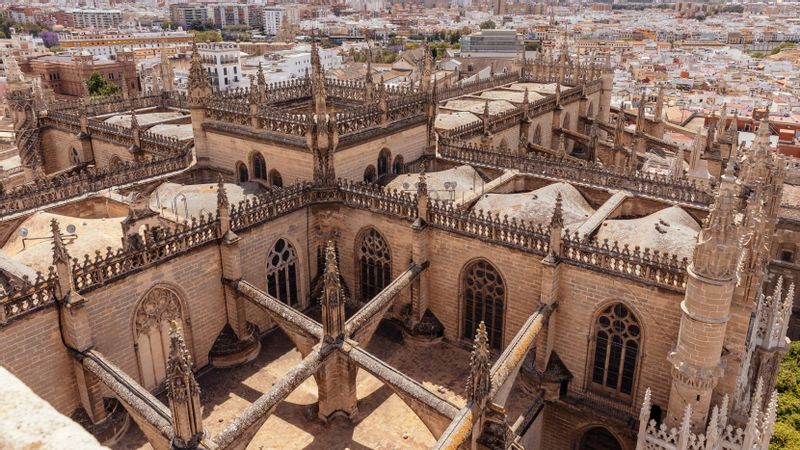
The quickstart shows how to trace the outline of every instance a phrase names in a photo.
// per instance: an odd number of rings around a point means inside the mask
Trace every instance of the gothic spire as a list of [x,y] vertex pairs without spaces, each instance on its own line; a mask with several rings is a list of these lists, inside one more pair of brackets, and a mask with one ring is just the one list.
[[69,261],[70,259],[68,252],[64,244],[58,221],[55,219],[51,219],[51,230],[53,238],[53,262],[56,264]]
[[723,138],[725,127],[727,120],[727,104],[723,103],[722,109],[721,109],[719,117],[716,124],[716,138],[719,139]]
[[324,339],[329,342],[341,341],[344,337],[345,311],[344,304],[335,247],[333,241],[328,241],[326,248],[325,259],[325,269],[323,283],[322,307]]
[[563,216],[562,199],[562,195],[560,191],[557,194],[554,208],[550,223],[551,228],[554,227],[563,227]]
[[200,400],[200,389],[193,374],[191,357],[186,346],[178,323],[173,320],[170,324],[170,350],[167,362],[167,373],[166,386],[172,417],[172,423],[174,435],[173,442],[173,448],[189,449],[196,448],[204,433]]
[[467,382],[467,399],[478,407],[482,407],[491,390],[490,353],[488,337],[484,321],[480,321],[474,340],[473,349],[470,359],[470,373]]
[[188,81],[188,86],[190,105],[198,106],[202,104],[205,98],[211,94],[211,87],[206,70],[203,66],[202,59],[198,51],[196,43],[193,40],[192,49],[192,53]]
[[684,148],[679,146],[678,150],[671,166],[670,167],[670,177],[673,181],[677,181],[684,177]]
[[659,121],[663,120],[664,95],[664,87],[663,85],[659,87],[658,92],[657,99],[655,107],[654,116],[654,120],[658,122]]
[[636,133],[644,132],[645,110],[645,101],[646,99],[644,90],[643,89],[640,97],[639,101],[636,122]]
[[318,48],[316,44],[316,37],[312,34],[311,49],[312,90],[314,101],[314,111],[317,116],[327,115],[326,96],[327,98],[324,72],[321,63]]
[[429,47],[426,41],[423,47],[424,51],[423,70],[422,78],[423,90],[425,92],[429,92],[431,87],[432,71],[432,61],[431,52]]
[[734,205],[733,190],[725,184],[720,187],[718,195],[705,222],[703,227],[698,236],[698,242],[694,249],[693,258],[693,270],[696,274],[717,280],[726,281],[732,279],[736,270],[738,250],[738,236],[734,219]]
[[140,126],[137,118],[135,109],[132,109],[131,111],[130,128],[133,130],[140,130]]
[[217,205],[218,209],[226,208],[230,208],[230,205],[222,175],[220,175],[218,180],[217,187]]

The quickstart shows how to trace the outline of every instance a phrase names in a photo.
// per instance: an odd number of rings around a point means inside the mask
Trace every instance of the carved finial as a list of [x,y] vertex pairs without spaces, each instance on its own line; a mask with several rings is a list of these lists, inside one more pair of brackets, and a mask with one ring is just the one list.
[[665,86],[661,85],[658,90],[658,94],[654,114],[654,121],[661,121],[663,117],[664,95],[664,87]]
[[734,218],[734,204],[733,193],[731,189],[720,189],[719,193],[703,228],[698,236],[698,243],[695,247],[692,266],[695,273],[717,280],[729,280],[734,276],[737,264],[738,246],[738,240]]
[[200,389],[193,374],[191,357],[187,349],[179,324],[174,319],[170,324],[170,350],[167,362],[167,369],[166,386],[172,417],[174,437],[173,447],[186,449],[197,448],[199,442],[203,435],[202,414],[199,395]]
[[70,262],[70,257],[63,241],[62,235],[60,231],[60,227],[58,221],[55,219],[51,219],[51,229],[53,240],[53,260],[54,264],[66,262]]
[[716,125],[716,135],[717,139],[722,138],[725,130],[725,126],[727,119],[727,104],[724,102]]
[[192,53],[189,73],[188,82],[190,104],[196,106],[202,105],[205,98],[211,94],[211,87],[206,70],[203,66],[201,57],[198,51],[196,43],[193,40]]
[[684,177],[684,151],[683,147],[679,147],[675,157],[670,168],[670,178],[674,181],[678,181]]
[[484,322],[480,321],[474,340],[473,349],[470,359],[470,374],[467,381],[467,399],[476,405],[482,407],[491,389],[490,358],[490,352],[488,336]]
[[557,194],[554,208],[550,223],[551,228],[554,227],[563,227],[563,220],[562,199],[562,195],[560,191]]
[[263,69],[262,64],[263,63],[259,62],[257,72],[257,84],[260,90],[262,88],[266,88],[266,84],[265,77]]
[[226,208],[227,209],[230,205],[222,175],[219,175],[217,186],[217,205],[218,209]]
[[423,167],[423,169],[419,174],[419,178],[417,186],[417,191],[418,195],[423,194],[427,195],[428,191],[428,187],[425,172]]
[[326,247],[325,256],[325,269],[323,281],[322,312],[324,339],[328,342],[332,342],[339,341],[344,338],[344,331],[345,315],[344,302],[340,280],[340,275],[337,262],[335,245],[333,241],[329,240]]
[[556,154],[560,157],[565,157],[566,155],[567,157],[565,136],[563,132],[559,135],[559,137],[558,146]]
[[130,124],[130,128],[133,130],[139,130],[140,128],[137,117],[135,109],[132,109],[131,114]]

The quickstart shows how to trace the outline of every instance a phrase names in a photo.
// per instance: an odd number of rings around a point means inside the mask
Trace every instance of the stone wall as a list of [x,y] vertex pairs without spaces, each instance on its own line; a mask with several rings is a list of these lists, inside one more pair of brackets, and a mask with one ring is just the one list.
[[48,402],[62,414],[70,415],[79,404],[78,394],[73,369],[72,358],[62,343],[59,328],[58,310],[53,306],[49,306],[45,310],[23,316],[0,327],[0,365],[7,369],[27,385],[39,396]]
[[97,350],[137,381],[141,381],[134,343],[134,314],[139,303],[150,289],[156,286],[168,287],[181,297],[184,317],[187,321],[185,335],[196,369],[208,365],[208,353],[214,341],[226,322],[224,300],[221,279],[220,255],[218,246],[212,243],[199,249],[169,260],[148,269],[128,275],[118,281],[113,281],[85,294],[90,322],[92,326]]

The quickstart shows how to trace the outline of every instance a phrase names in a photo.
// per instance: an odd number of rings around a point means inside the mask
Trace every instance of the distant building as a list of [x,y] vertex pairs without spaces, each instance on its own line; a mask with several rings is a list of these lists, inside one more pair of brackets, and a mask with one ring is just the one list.
[[240,59],[240,50],[237,44],[233,43],[210,43],[198,45],[198,51],[201,57],[211,79],[212,88],[216,91],[223,91],[229,89],[238,87],[242,79]]
[[119,52],[116,59],[96,56],[86,51],[77,54],[71,55],[50,55],[31,59],[26,66],[30,74],[41,79],[42,87],[51,89],[56,94],[70,96],[82,96],[86,95],[85,81],[94,73],[98,73],[104,78],[118,85],[132,97],[138,95],[141,89],[132,52]]
[[178,3],[170,5],[170,18],[173,23],[186,26],[194,22],[210,22],[217,26],[250,25],[251,9],[251,5],[230,3],[208,4]]
[[86,28],[90,29],[109,28],[117,28],[122,22],[122,12],[118,10],[82,9],[65,10],[65,25],[74,28]]
[[523,35],[513,30],[483,30],[461,38],[461,54],[467,56],[515,56],[524,49],[524,44]]
[[263,8],[263,25],[264,33],[268,35],[277,35],[281,29],[283,18],[284,20],[285,11],[283,7],[275,6],[268,6]]
[[126,48],[136,49],[145,48],[165,48],[183,45],[190,45],[193,38],[191,34],[183,31],[170,32],[144,33],[123,34],[69,35],[62,36],[59,41],[59,46],[66,50],[78,50],[87,51],[95,55],[113,55]]

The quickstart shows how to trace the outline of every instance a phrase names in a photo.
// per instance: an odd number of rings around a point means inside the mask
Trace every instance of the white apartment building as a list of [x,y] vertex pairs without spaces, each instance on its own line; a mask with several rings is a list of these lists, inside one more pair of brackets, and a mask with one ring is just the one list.
[[117,28],[122,22],[122,12],[119,10],[83,9],[73,9],[65,11],[66,21],[69,27],[80,28],[90,28],[94,29],[105,28]]
[[209,74],[213,90],[218,91],[222,91],[239,87],[243,77],[241,72],[240,55],[238,44],[232,43],[219,42],[217,43],[198,44],[198,51]]
[[[279,51],[262,57],[252,58],[247,61],[248,66],[255,67],[261,62],[269,82],[283,81],[293,78],[303,77],[306,73],[311,71],[311,55],[309,46],[303,45],[290,50]],[[323,69],[339,68],[342,63],[342,57],[338,55],[337,49],[319,49],[320,61]]]
[[285,8],[278,6],[265,6],[263,9],[263,19],[264,33],[268,35],[277,35],[281,29],[283,20],[285,13]]

